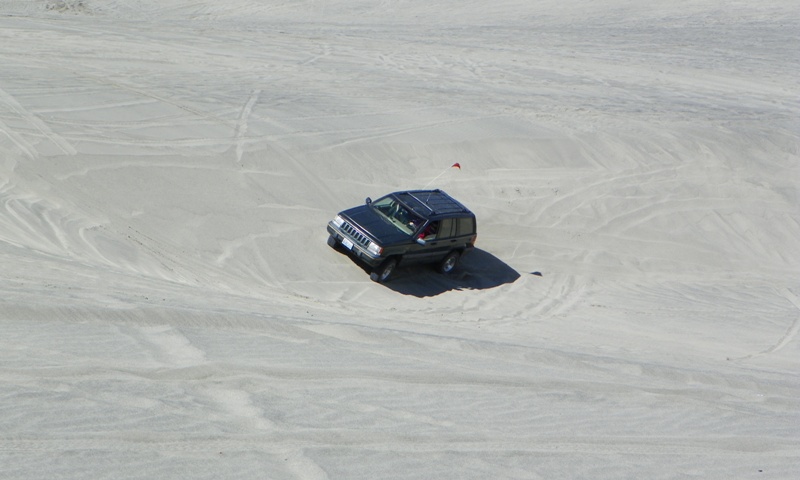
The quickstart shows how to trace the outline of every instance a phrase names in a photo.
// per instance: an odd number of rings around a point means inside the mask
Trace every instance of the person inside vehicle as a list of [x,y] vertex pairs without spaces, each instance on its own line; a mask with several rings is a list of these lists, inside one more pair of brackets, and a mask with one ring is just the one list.
[[438,222],[429,222],[425,227],[418,236],[418,238],[428,241],[435,239],[438,228]]

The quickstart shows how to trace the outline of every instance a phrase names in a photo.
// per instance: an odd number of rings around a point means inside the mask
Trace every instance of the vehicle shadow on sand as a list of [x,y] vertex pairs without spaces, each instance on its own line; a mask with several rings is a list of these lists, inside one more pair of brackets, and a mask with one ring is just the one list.
[[495,288],[501,285],[515,282],[521,276],[518,272],[493,255],[476,247],[473,251],[463,257],[454,271],[448,275],[438,274],[430,264],[397,269],[393,274],[393,278],[383,285],[396,292],[421,298],[434,296],[453,290],[479,290]]

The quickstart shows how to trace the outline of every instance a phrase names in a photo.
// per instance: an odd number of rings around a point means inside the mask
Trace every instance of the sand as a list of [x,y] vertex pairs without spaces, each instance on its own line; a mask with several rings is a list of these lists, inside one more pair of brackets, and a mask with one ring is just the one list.
[[[793,1],[677,0],[658,7],[631,0],[363,1],[243,0],[13,1],[0,0],[0,477],[6,479],[82,478],[467,479],[637,478],[791,479],[800,471],[800,341],[800,12]],[[421,266],[400,271],[392,282],[379,286],[350,258],[327,247],[325,225],[337,212],[388,192],[425,186],[442,188],[473,210],[478,218],[478,248],[448,277]]]

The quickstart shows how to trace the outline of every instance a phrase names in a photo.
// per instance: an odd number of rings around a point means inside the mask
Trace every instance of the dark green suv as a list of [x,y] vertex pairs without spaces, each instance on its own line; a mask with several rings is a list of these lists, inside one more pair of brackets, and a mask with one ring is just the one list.
[[437,264],[440,273],[448,273],[453,270],[461,257],[473,249],[476,239],[476,217],[470,210],[443,191],[438,189],[394,192],[373,201],[367,197],[365,204],[342,211],[327,226],[329,246],[336,248],[340,246],[372,268],[371,279],[380,283],[388,281],[396,267],[414,264]]

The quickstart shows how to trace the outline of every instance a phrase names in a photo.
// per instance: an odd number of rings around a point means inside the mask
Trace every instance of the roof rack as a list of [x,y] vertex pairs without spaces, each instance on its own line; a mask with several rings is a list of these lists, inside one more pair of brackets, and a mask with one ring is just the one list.
[[416,200],[421,204],[427,208],[433,213],[436,213],[434,209],[429,205],[428,205],[427,201],[424,201],[413,194],[416,193],[420,193],[423,191],[418,191],[414,192],[408,191],[410,192],[406,192],[407,194]]
[[400,197],[406,196],[411,199],[416,203],[430,211],[431,214],[443,214],[469,212],[466,207],[443,191],[439,189],[433,190],[415,190],[395,192]]

